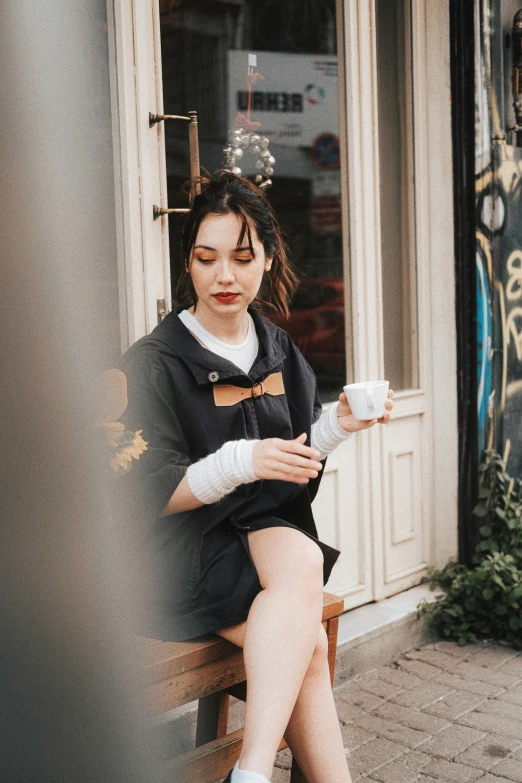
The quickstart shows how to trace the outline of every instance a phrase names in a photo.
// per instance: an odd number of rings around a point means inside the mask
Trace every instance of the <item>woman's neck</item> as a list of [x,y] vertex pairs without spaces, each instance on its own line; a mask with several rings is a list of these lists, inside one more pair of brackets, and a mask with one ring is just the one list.
[[188,310],[198,321],[203,327],[218,339],[229,344],[240,344],[246,339],[248,332],[248,315],[246,309],[228,316],[219,316],[205,308],[199,301],[195,312],[193,304]]

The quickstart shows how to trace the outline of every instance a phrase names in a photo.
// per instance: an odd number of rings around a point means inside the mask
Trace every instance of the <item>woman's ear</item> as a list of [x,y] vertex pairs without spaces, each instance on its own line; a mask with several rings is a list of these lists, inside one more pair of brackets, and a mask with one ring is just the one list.
[[273,258],[273,256],[271,256],[265,258],[265,271],[269,271],[271,267]]

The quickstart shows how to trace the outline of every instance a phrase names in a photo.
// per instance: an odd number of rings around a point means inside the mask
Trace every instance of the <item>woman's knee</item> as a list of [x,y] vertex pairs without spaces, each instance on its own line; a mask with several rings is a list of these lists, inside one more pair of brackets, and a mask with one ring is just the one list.
[[324,558],[323,553],[319,546],[313,541],[307,537],[303,536],[304,540],[300,541],[299,547],[290,553],[291,563],[289,570],[289,575],[298,574],[304,581],[314,583],[322,589],[323,585],[323,570]]
[[[269,548],[265,548],[260,538],[250,542],[250,549],[258,574],[261,586],[265,588],[281,586],[290,591],[297,591],[303,596],[309,592],[316,596],[323,593],[323,569],[324,557],[321,549],[313,540],[299,531],[282,527],[268,529],[270,537],[276,539]],[[249,541],[251,536],[267,532],[267,528],[249,533]]]

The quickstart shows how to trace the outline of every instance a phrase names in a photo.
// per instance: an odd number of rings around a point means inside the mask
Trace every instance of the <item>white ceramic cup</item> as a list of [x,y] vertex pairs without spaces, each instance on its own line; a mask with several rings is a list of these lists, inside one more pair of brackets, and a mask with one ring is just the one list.
[[381,418],[386,413],[385,403],[388,398],[389,381],[383,380],[378,381],[370,381],[354,383],[343,386],[353,415],[357,420],[369,420]]

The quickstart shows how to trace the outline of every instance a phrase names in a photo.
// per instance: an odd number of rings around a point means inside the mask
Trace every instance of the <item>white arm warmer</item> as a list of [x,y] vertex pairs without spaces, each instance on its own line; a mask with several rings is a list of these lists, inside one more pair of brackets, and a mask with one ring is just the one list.
[[186,475],[190,490],[202,503],[209,504],[215,502],[231,492],[240,484],[253,482],[258,480],[252,465],[252,449],[257,440],[240,439],[228,441],[215,452],[189,466]]
[[320,460],[327,456],[344,440],[354,433],[344,430],[339,424],[337,414],[337,410],[339,402],[330,406],[326,413],[322,414],[318,420],[311,426],[311,446],[318,449],[321,453]]
[[[240,484],[253,482],[258,480],[252,465],[252,449],[258,439],[228,441],[215,452],[189,466],[186,474],[189,487],[198,500],[206,504],[215,502],[231,492]],[[344,440],[353,434],[342,429],[337,420],[337,404],[332,405],[311,427],[311,446],[321,452],[320,460],[328,455]]]

